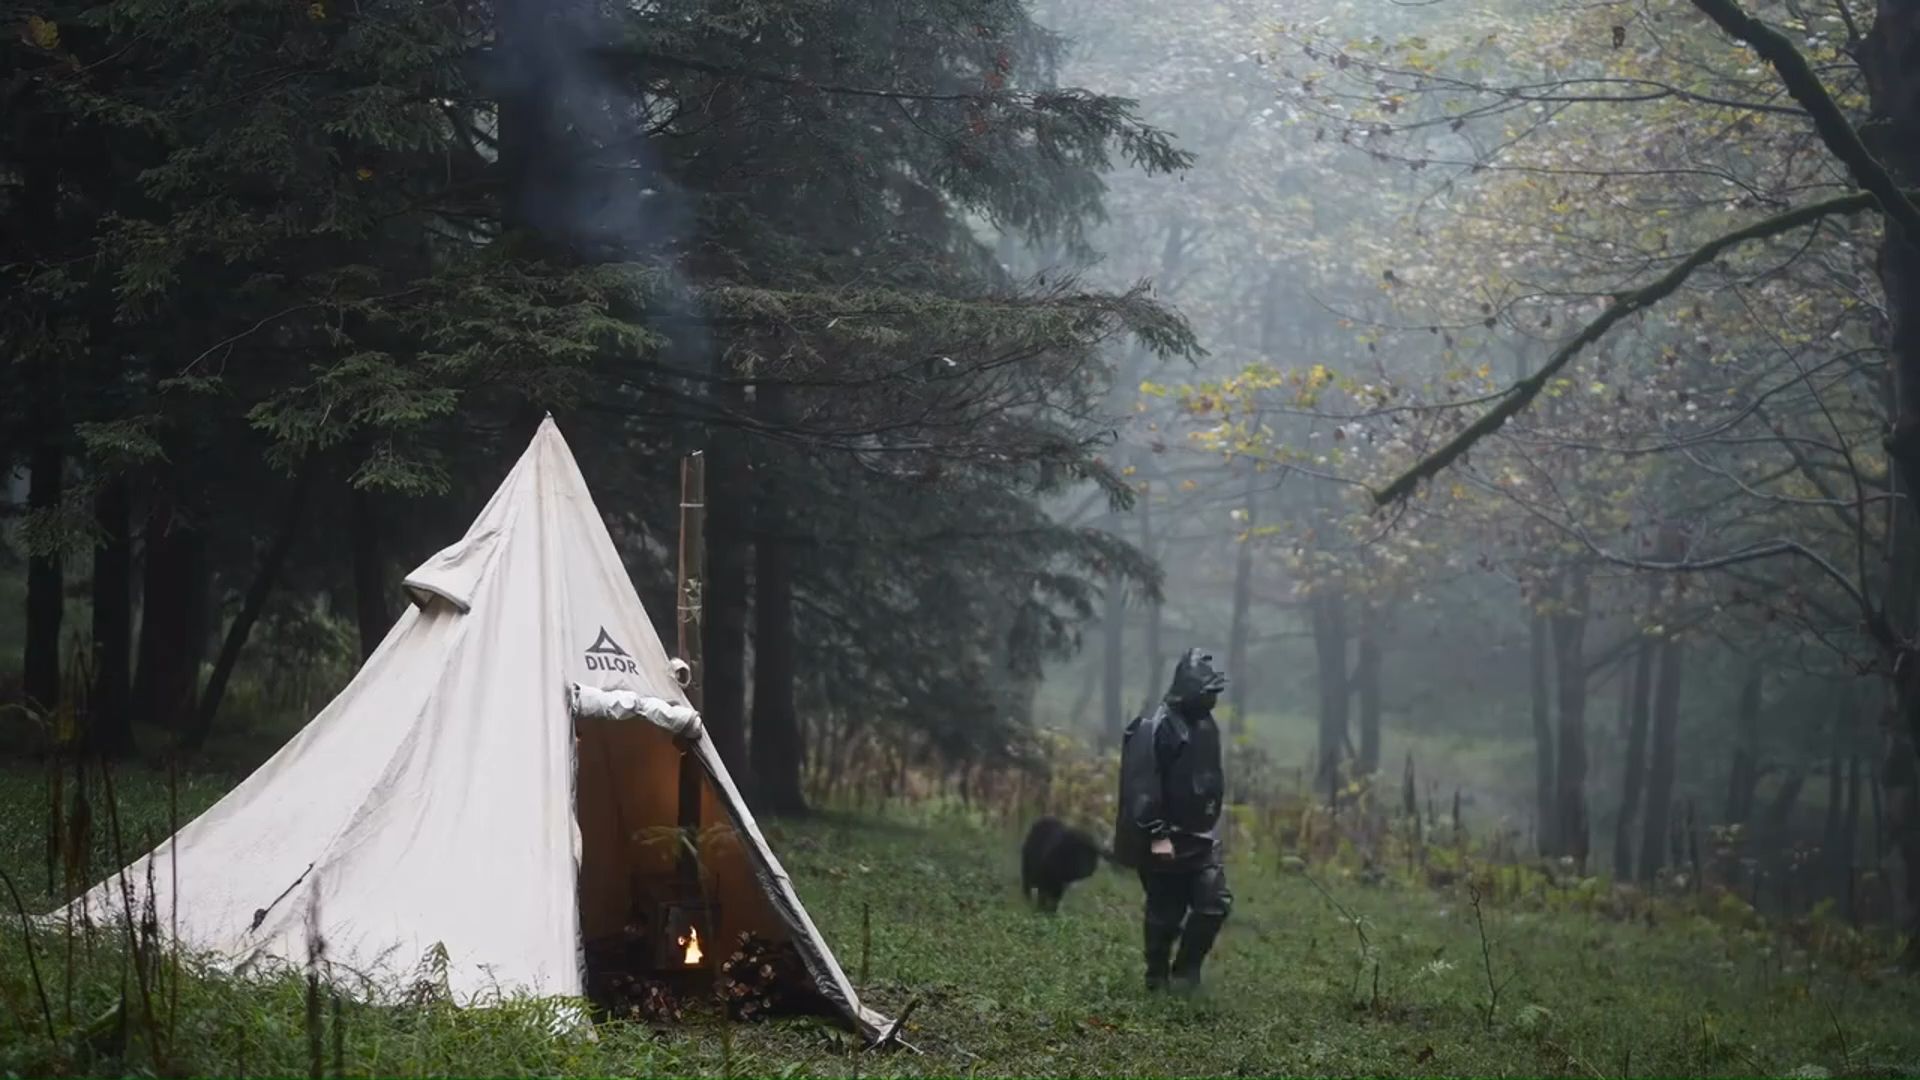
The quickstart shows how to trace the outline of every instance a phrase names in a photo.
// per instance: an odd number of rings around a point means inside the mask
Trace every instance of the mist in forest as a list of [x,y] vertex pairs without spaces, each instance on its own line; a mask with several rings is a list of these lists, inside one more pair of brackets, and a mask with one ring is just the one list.
[[[1743,892],[1792,909],[1826,897],[1892,914],[1905,902],[1896,819],[1913,769],[1908,713],[1891,674],[1912,608],[1907,526],[1884,435],[1898,424],[1875,261],[1881,225],[1870,216],[1837,218],[1733,247],[1612,325],[1608,307],[1734,229],[1848,185],[1768,66],[1733,63],[1720,31],[1685,5],[1615,5],[1470,18],[1453,6],[1217,5],[1181,11],[1060,2],[1040,14],[1073,41],[1058,76],[1141,100],[1145,120],[1181,133],[1196,162],[1178,177],[1118,176],[1083,274],[1110,287],[1144,279],[1187,316],[1206,355],[1190,365],[1123,356],[1112,402],[1126,417],[1107,456],[1135,495],[1129,509],[1060,501],[1058,513],[1124,535],[1164,569],[1159,594],[1109,588],[1075,658],[1050,665],[1036,712],[1043,722],[1101,740],[1157,700],[1180,651],[1201,644],[1225,658],[1239,744],[1296,789],[1336,793],[1367,776],[1378,800],[1398,805],[1409,781],[1421,814],[1462,804],[1468,826],[1625,881],[1700,874],[1699,848],[1713,848]],[[1375,497],[1515,392],[1527,387],[1528,405],[1394,498]],[[1814,53],[1848,47],[1842,12],[1799,23]],[[1569,357],[1567,343],[1603,317],[1611,327]]]
[[[44,0],[7,17],[0,71],[0,796],[49,828],[0,833],[0,868],[32,867],[46,905],[78,886],[97,784],[125,769],[144,829],[170,832],[183,775],[197,812],[284,746],[360,673],[410,607],[403,577],[462,536],[549,416],[559,426],[665,655],[686,660],[705,735],[755,813],[793,829],[810,884],[953,877],[930,893],[972,895],[1037,818],[1093,863],[1114,829],[1123,732],[1163,700],[1177,657],[1202,647],[1227,671],[1224,858],[1252,877],[1249,958],[1286,959],[1267,929],[1334,910],[1374,969],[1338,972],[1327,1015],[1398,1016],[1393,995],[1460,979],[1438,952],[1388,977],[1356,911],[1444,922],[1486,975],[1443,1005],[1561,1054],[1552,1023],[1503,995],[1484,914],[1568,914],[1651,928],[1694,920],[1767,941],[1758,970],[1882,974],[1920,965],[1920,525],[1909,499],[1920,462],[1920,23],[1896,3],[1654,0],[1568,4],[1271,0],[816,0],[182,5]],[[1143,1029],[1090,996],[1108,939],[1048,939],[1091,975],[1028,1012],[1093,1017],[1102,1039]],[[1577,1057],[1509,1059],[1425,1044],[1420,1068],[1600,1070]],[[1046,1069],[1258,1068],[1165,1048],[1167,1059],[1046,1059]],[[1671,1071],[1751,1066],[1701,1018]],[[840,827],[906,821],[940,835],[940,861]],[[1112,909],[1125,883],[1102,870],[1063,901],[1065,914]],[[943,986],[992,966],[955,952],[917,967]],[[867,896],[825,918],[869,937]],[[960,907],[929,940],[952,938],[985,908]],[[1862,1065],[1835,1018],[1840,1071]]]

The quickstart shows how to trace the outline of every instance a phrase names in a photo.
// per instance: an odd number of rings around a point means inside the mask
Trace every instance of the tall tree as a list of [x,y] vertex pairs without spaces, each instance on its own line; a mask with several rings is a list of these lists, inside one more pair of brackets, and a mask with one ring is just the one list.
[[130,486],[124,475],[108,478],[95,497],[95,520],[101,539],[94,551],[92,574],[92,658],[94,681],[89,697],[89,737],[98,753],[117,757],[133,749],[131,685],[133,612],[132,578],[133,562]]
[[347,515],[351,560],[352,590],[357,633],[362,659],[369,658],[392,627],[387,599],[388,585],[380,533],[380,524],[372,504],[374,496],[365,489],[350,487],[347,493],[348,511]]
[[[746,646],[751,598],[749,575],[754,555],[752,544],[752,498],[755,489],[746,438],[738,429],[719,429],[712,434],[706,449],[707,466],[706,575],[702,583],[703,679],[703,715],[716,750],[749,791],[754,790],[747,757],[747,690]],[[735,383],[726,403],[729,408],[745,409],[744,397]]]
[[142,535],[144,570],[138,659],[132,695],[145,725],[184,736],[195,724],[200,697],[200,670],[207,644],[208,594],[211,588],[206,538],[199,524],[181,508],[177,495],[163,487],[156,488]]
[[1735,744],[1724,819],[1730,824],[1751,823],[1759,774],[1759,727],[1763,671],[1758,664],[1751,666],[1743,680],[1735,714]]
[[[54,710],[61,698],[60,656],[65,584],[62,538],[56,533],[40,539],[29,558],[27,580],[25,653],[23,663],[24,687],[28,700],[43,710]],[[65,453],[52,432],[44,432],[32,450],[29,505],[41,521],[51,525],[62,504],[66,466]]]
[[1353,678],[1358,708],[1359,740],[1356,770],[1362,775],[1372,775],[1379,770],[1381,731],[1382,658],[1380,639],[1381,614],[1376,603],[1365,599],[1361,607],[1361,627],[1357,640]]
[[1682,685],[1683,646],[1677,634],[1669,632],[1662,638],[1658,649],[1646,802],[1637,876],[1642,882],[1651,881],[1664,864],[1677,769],[1679,708]]
[[1101,728],[1116,745],[1120,735],[1131,719],[1124,696],[1125,596],[1122,576],[1116,570],[1107,572],[1101,611],[1101,667],[1103,721]]
[[1557,848],[1557,776],[1550,686],[1552,655],[1550,616],[1534,610],[1528,616],[1530,712],[1535,756],[1535,796],[1534,805],[1537,845],[1541,854],[1553,854]]
[[1257,471],[1249,466],[1246,477],[1242,526],[1235,544],[1233,589],[1228,644],[1228,670],[1232,679],[1229,688],[1229,726],[1236,735],[1246,731],[1248,720],[1248,685],[1251,674],[1247,669],[1251,611],[1255,532],[1259,525]]
[[1613,869],[1615,879],[1621,881],[1633,880],[1634,875],[1632,831],[1640,810],[1646,771],[1646,754],[1653,687],[1653,662],[1656,650],[1653,640],[1643,632],[1636,638],[1629,694],[1631,698],[1623,771],[1621,802],[1616,817]]
[[[806,752],[794,695],[797,680],[794,605],[793,541],[789,522],[788,483],[776,448],[764,444],[754,470],[755,518],[754,529],[755,570],[753,591],[754,643],[751,742],[751,763],[759,807],[773,814],[797,815],[807,809],[802,782]],[[785,416],[784,387],[761,387],[756,405],[761,415],[776,423]]]
[[1578,562],[1566,570],[1551,621],[1558,694],[1558,713],[1554,851],[1572,856],[1584,867],[1589,844],[1585,789],[1587,769],[1585,717],[1587,699],[1586,664],[1583,647],[1587,623],[1590,617],[1591,594],[1587,566]]
[[1348,666],[1347,600],[1337,584],[1326,584],[1315,589],[1309,600],[1316,660],[1316,684],[1318,692],[1318,740],[1315,778],[1317,790],[1328,791],[1337,783],[1341,763],[1347,758],[1347,747],[1350,735],[1349,706],[1351,695]]

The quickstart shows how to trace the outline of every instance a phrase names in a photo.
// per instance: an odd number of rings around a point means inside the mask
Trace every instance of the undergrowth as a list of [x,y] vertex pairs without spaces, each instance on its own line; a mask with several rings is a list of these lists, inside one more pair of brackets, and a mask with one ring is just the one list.
[[[729,1026],[698,1010],[676,1028],[605,1024],[591,1036],[558,1028],[555,1004],[513,1000],[489,1009],[457,1009],[438,1002],[375,1006],[312,991],[299,971],[263,981],[217,977],[161,952],[146,1005],[123,939],[77,943],[70,962],[60,934],[37,934],[31,960],[17,919],[0,936],[0,1070],[10,1074],[321,1075],[1233,1075],[1277,1073],[1435,1075],[1908,1075],[1920,1068],[1916,983],[1889,971],[1881,947],[1849,953],[1816,936],[1663,900],[1626,917],[1580,899],[1581,881],[1487,891],[1471,871],[1447,885],[1367,868],[1310,837],[1287,852],[1250,829],[1229,856],[1235,907],[1197,1000],[1150,998],[1141,988],[1138,882],[1110,870],[1071,890],[1057,918],[1031,913],[1016,893],[1016,834],[999,814],[934,802],[874,816],[825,815],[768,829],[807,906],[851,976],[868,969],[866,997],[891,1015],[916,1002],[906,1039],[922,1052],[864,1052],[848,1034],[812,1020]],[[45,878],[45,774],[0,771],[0,862],[32,911],[52,905]],[[122,821],[161,826],[170,816],[164,775],[130,772],[117,778]],[[219,783],[183,776],[178,814],[188,819],[218,795]],[[862,919],[871,920],[871,954],[861,957]]]

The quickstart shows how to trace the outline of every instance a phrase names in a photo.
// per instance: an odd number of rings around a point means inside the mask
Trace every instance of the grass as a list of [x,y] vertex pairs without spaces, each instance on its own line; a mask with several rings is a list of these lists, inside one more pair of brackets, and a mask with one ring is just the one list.
[[[955,811],[922,810],[877,820],[829,814],[768,829],[804,900],[851,976],[859,977],[862,909],[871,909],[870,999],[890,1014],[919,998],[908,1038],[925,1053],[861,1054],[844,1034],[810,1021],[727,1027],[703,1018],[671,1031],[609,1026],[595,1040],[547,1034],[549,1015],[532,1002],[488,1010],[346,1006],[319,1046],[326,1067],[351,1075],[1241,1075],[1248,1074],[1541,1075],[1909,1075],[1920,1066],[1920,985],[1873,969],[1831,967],[1768,936],[1744,935],[1698,919],[1622,924],[1593,915],[1485,910],[1487,950],[1465,898],[1401,885],[1365,886],[1328,871],[1325,882],[1248,855],[1229,864],[1236,907],[1209,966],[1207,991],[1192,1001],[1149,998],[1140,987],[1138,882],[1109,870],[1071,891],[1056,919],[1025,910],[1015,887],[1015,835]],[[0,947],[0,1072],[29,1075],[68,1072],[299,1075],[311,1068],[303,979],[242,983],[210,976],[183,979],[179,1000],[170,1047],[157,1054],[99,1024],[88,1039],[77,1032],[120,1000],[119,966],[104,943],[79,969],[72,1021],[67,1021],[61,957],[40,951],[58,1039],[47,1041],[17,926],[8,920]],[[0,773],[0,865],[44,907],[44,780],[21,771]],[[124,822],[165,825],[165,779],[130,773],[120,781]],[[221,790],[218,778],[196,778],[184,786],[182,815],[201,809]],[[1499,1005],[1489,1013],[1489,966]]]

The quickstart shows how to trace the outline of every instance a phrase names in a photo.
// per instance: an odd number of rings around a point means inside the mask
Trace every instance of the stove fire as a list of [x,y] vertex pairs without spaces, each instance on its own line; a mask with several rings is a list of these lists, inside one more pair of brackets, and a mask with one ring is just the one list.
[[667,900],[659,904],[653,925],[658,928],[654,939],[653,970],[660,973],[681,972],[691,976],[705,971],[712,962],[710,955],[714,948],[712,942],[719,919],[716,908],[700,900]]

